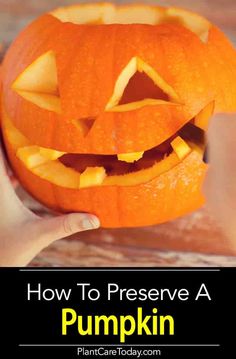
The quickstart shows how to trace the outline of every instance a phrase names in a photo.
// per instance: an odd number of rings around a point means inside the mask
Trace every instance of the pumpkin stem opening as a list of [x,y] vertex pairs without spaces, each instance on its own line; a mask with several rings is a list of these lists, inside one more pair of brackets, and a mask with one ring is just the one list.
[[63,22],[70,22],[79,25],[83,24],[90,25],[122,24],[147,24],[151,25],[168,24],[175,24],[183,26],[193,32],[205,43],[207,43],[209,30],[210,26],[210,22],[202,16],[187,10],[175,7],[166,7],[142,5],[139,4],[135,5],[130,5],[118,6],[108,3],[104,3],[100,4],[84,4],[61,7],[51,12],[51,15]]

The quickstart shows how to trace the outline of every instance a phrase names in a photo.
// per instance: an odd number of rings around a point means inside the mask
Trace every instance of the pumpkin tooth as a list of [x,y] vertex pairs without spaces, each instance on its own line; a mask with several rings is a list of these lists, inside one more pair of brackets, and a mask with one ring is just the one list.
[[27,146],[25,147],[19,148],[17,151],[17,156],[25,165],[28,169],[34,168],[43,164],[49,161],[51,161],[40,154],[40,150],[38,146]]
[[46,148],[40,147],[40,149],[39,150],[41,155],[46,159],[51,160],[55,160],[61,157],[66,153],[64,152],[59,151]]
[[140,151],[142,152],[137,152],[122,154],[118,154],[117,156],[118,160],[123,161],[130,163],[132,163],[136,161],[137,161],[143,157],[144,151]]
[[177,155],[180,160],[184,159],[191,151],[191,149],[187,143],[179,136],[177,136],[171,143],[171,145],[173,149]]
[[102,184],[106,176],[106,172],[104,168],[105,167],[88,167],[80,176],[80,188],[84,188],[94,186],[98,186]]
[[58,151],[40,147],[38,146],[30,145],[32,146],[26,146],[22,147],[17,150],[17,157],[25,164],[27,168],[34,168],[43,164],[47,163],[47,162],[56,160],[60,157],[64,155],[66,153]]
[[35,174],[35,175],[49,182],[58,186],[73,189],[79,189],[80,175],[78,172],[70,168],[65,168],[63,164],[61,162],[56,160],[57,161],[50,161],[34,168],[30,170]]
[[194,119],[194,125],[205,131],[208,127],[210,117],[213,115],[215,106],[215,101],[212,101],[206,106],[202,109]]

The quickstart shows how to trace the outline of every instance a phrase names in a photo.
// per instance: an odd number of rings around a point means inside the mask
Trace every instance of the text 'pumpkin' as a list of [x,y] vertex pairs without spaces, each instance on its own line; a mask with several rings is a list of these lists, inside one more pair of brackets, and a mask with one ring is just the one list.
[[204,148],[204,132],[214,111],[236,111],[236,52],[221,31],[200,16],[181,9],[152,6],[130,5],[117,7],[111,4],[89,4],[61,8],[42,16],[25,29],[11,46],[5,58],[2,71],[2,125],[4,138],[11,163],[22,185],[36,198],[49,207],[62,212],[88,212],[96,214],[104,227],[141,226],[164,222],[196,209],[205,202],[200,190],[207,167],[202,160]]

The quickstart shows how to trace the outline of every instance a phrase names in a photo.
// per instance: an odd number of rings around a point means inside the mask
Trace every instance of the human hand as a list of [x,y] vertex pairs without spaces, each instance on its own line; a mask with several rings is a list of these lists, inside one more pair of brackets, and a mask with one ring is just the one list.
[[17,196],[8,175],[1,146],[0,144],[0,192],[1,196],[0,205],[0,266],[26,266],[39,252],[52,243],[57,240],[71,235],[75,233],[98,228],[100,224],[98,219],[94,215],[84,214],[69,214],[46,219],[41,218],[26,208]]
[[236,139],[236,114],[222,115],[216,115],[211,123],[208,133],[208,144],[209,142],[208,156],[210,165],[204,186],[204,192],[207,198],[207,202],[208,206],[221,225],[224,231],[231,241],[233,246],[236,248]]

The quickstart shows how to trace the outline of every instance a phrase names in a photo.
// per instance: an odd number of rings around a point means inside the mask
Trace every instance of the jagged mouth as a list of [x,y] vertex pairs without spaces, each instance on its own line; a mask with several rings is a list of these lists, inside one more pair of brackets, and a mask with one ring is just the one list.
[[153,148],[143,152],[112,155],[78,154],[66,153],[60,152],[53,149],[45,148],[34,145],[15,127],[5,112],[3,120],[3,129],[5,138],[18,159],[20,160],[26,169],[35,175],[51,183],[61,187],[73,189],[79,189],[102,186],[134,186],[146,183],[168,171],[181,163],[192,152],[197,152],[201,156],[203,155],[204,145],[204,130],[197,127],[194,123],[196,117],[185,125],[179,131],[164,142]]
[[[173,136],[172,136],[164,142],[142,153],[142,157],[136,160],[132,159],[132,156],[127,156],[127,160],[120,160],[117,155],[105,155],[83,154],[66,154],[59,158],[60,162],[67,167],[74,169],[80,173],[84,173],[87,168],[104,168],[107,176],[119,176],[137,172],[154,166],[158,162],[162,161],[175,150],[180,159],[182,159],[189,153],[193,147],[203,151],[205,139],[204,138],[204,131],[189,122]],[[174,140],[178,138],[181,139],[182,146],[185,146],[185,149],[182,147],[183,151],[178,153],[178,149],[173,147]]]

